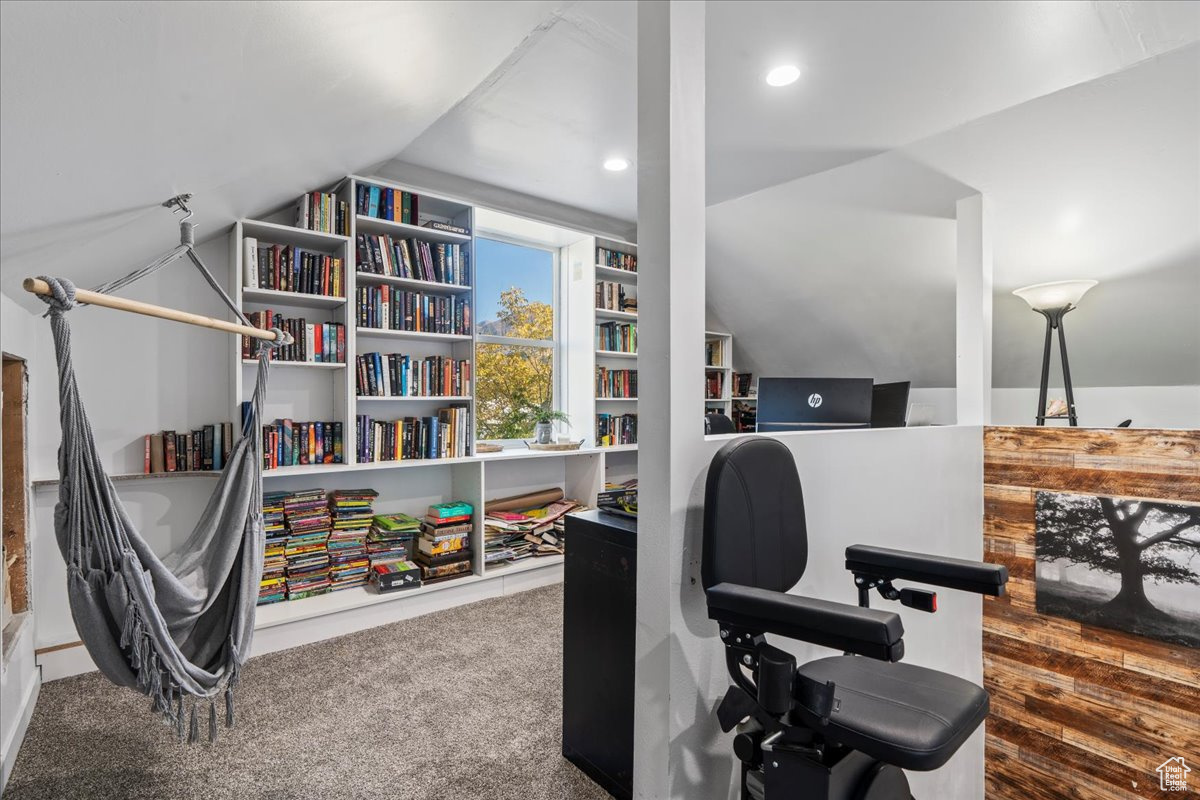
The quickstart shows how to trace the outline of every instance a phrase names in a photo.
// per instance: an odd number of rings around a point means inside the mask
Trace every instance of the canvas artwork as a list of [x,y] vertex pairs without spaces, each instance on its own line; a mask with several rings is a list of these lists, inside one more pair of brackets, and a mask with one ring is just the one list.
[[1036,500],[1036,605],[1038,612],[1193,647],[1200,647],[1200,505],[1039,491]]

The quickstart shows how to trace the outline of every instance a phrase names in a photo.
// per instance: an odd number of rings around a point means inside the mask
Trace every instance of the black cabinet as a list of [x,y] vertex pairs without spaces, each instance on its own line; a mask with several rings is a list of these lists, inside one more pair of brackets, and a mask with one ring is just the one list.
[[636,521],[598,511],[590,511],[569,516],[566,523],[566,547],[564,584],[563,755],[616,798],[632,797],[633,760],[636,599]]

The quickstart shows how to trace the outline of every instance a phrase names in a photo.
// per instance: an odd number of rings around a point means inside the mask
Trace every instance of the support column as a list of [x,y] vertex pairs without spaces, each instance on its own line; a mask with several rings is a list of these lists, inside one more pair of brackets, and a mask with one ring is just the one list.
[[638,3],[638,155],[639,333],[639,526],[638,543],[634,797],[667,798],[671,796],[672,747],[672,705],[696,703],[695,697],[672,697],[672,620],[679,618],[684,527],[697,462],[703,460],[703,344],[705,284],[705,3],[680,1]]
[[991,421],[993,268],[992,263],[992,220],[990,203],[981,193],[957,201],[956,385],[957,425],[987,425]]

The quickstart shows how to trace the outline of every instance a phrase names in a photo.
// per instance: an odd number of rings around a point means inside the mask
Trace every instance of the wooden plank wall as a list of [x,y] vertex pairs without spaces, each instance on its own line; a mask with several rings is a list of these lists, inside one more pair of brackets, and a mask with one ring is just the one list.
[[1193,768],[1187,797],[1200,790],[1200,651],[1035,612],[1034,555],[1034,494],[1038,489],[1200,503],[1200,431],[994,427],[985,429],[984,559],[1007,565],[1010,575],[1007,597],[984,599],[984,682],[992,697],[986,732],[986,797],[990,800],[1164,798],[1154,769],[1170,756],[1182,755]]

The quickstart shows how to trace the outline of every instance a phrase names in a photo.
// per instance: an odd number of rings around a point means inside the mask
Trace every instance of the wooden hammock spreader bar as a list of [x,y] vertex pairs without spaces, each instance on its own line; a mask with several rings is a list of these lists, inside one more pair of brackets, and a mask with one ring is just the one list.
[[[252,337],[256,339],[275,341],[276,336],[275,332],[245,325],[129,299],[78,288],[74,291],[76,302],[119,310]],[[23,288],[31,293],[43,296],[51,296],[52,292],[48,283],[41,279],[29,277],[23,280]]]

